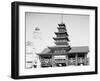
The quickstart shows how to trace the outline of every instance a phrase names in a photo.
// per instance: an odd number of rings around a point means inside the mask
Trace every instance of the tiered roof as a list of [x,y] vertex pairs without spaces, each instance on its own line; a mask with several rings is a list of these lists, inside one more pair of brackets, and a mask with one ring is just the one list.
[[[64,54],[69,54],[82,53],[88,53],[89,51],[89,47],[87,46],[80,46],[76,47],[72,47],[71,50]],[[38,53],[38,55],[49,55],[56,54],[57,55],[59,53],[52,53],[52,52],[49,48],[45,48],[41,53]],[[56,47],[51,47],[54,48]],[[61,54],[62,55],[65,53]]]
[[59,49],[64,48],[67,50],[70,49],[69,43],[68,42],[70,41],[68,37],[69,36],[66,29],[66,25],[63,23],[62,23],[57,25],[60,27],[57,27],[58,31],[59,32],[55,32],[56,37],[53,37],[54,41],[55,39],[55,44],[56,44],[55,48],[49,47],[51,49],[57,49],[61,48]]
[[[56,46],[49,47],[44,49],[41,53],[38,53],[38,55],[62,55],[69,54],[80,53],[84,53],[82,54],[90,52],[89,51],[89,50],[88,46],[72,47],[71,48],[69,44],[69,40],[68,36],[69,36],[66,29],[66,25],[63,23],[57,25],[60,26],[58,28],[58,32],[55,32],[56,35],[57,36],[52,38],[56,41],[55,42]],[[58,52],[59,50],[59,54]]]

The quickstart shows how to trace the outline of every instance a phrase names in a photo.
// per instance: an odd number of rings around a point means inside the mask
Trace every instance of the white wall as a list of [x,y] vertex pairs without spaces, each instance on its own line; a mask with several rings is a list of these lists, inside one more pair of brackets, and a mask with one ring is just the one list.
[[[0,3],[0,39],[1,37],[0,42],[0,81],[9,81],[14,80],[10,78],[10,70],[11,66],[10,68],[11,63],[10,65],[11,59],[11,2],[15,0],[1,0]],[[98,6],[98,10],[100,10],[100,0],[20,0],[23,1],[37,2],[52,3],[65,4],[80,5],[94,6]],[[34,81],[36,80],[39,81],[48,81],[46,80],[50,81],[53,80],[51,81],[56,81],[56,80],[60,81],[64,80],[62,81],[95,81],[93,80],[98,81],[100,80],[100,74],[96,75],[91,75],[75,76],[70,76],[60,77],[44,78],[34,79]],[[26,81],[33,81],[33,79],[26,79]],[[98,16],[98,20],[99,18],[98,23],[100,20],[100,16]],[[97,57],[100,57],[100,54],[98,54],[99,56]],[[97,66],[99,66],[98,69],[100,66],[100,64]],[[98,11],[99,13],[100,15],[100,11]],[[99,23],[98,28],[100,25]],[[100,42],[100,37],[99,40]],[[100,45],[99,43],[98,45]],[[99,61],[100,62],[100,58]],[[99,33],[100,35],[100,32]]]

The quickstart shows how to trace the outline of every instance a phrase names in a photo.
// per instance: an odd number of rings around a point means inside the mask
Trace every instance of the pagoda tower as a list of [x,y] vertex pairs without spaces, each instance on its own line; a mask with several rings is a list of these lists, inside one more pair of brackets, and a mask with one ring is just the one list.
[[58,31],[59,32],[55,32],[56,37],[53,37],[54,41],[55,39],[56,49],[57,47],[56,51],[58,48],[59,52],[61,51],[62,54],[62,52],[65,53],[71,49],[70,44],[69,46],[69,41],[70,41],[68,37],[69,36],[66,29],[66,25],[62,22],[62,23],[57,25],[60,27],[57,27]]
[[57,29],[59,30],[56,32],[54,32],[56,36],[57,37],[53,37],[53,38],[55,42],[56,46],[51,47],[47,47],[51,50],[52,50],[52,53],[57,54],[67,54],[67,52],[71,50],[71,46],[69,44],[70,41],[68,37],[69,36],[67,32],[66,26],[63,22],[63,14],[61,17],[61,23],[59,24],[58,25]]
[[62,21],[60,24],[59,23],[57,29],[59,30],[56,32],[54,32],[56,36],[57,37],[53,37],[54,40],[56,45],[51,47],[48,47],[50,51],[51,52],[47,53],[49,58],[50,55],[51,56],[52,62],[52,67],[61,66],[67,66],[68,64],[68,53],[71,49],[71,45],[70,47],[69,42],[70,41],[68,37],[69,36],[67,32],[66,26]]

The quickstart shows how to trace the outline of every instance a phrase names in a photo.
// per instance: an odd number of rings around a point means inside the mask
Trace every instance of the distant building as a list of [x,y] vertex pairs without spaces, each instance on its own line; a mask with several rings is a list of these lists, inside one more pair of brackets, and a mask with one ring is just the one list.
[[58,67],[69,66],[73,65],[75,66],[84,65],[88,65],[88,60],[87,55],[89,51],[89,50],[88,46],[75,47],[71,47],[69,44],[69,40],[70,41],[68,37],[69,36],[67,32],[66,27],[64,23],[58,24],[59,28],[58,26],[58,32],[55,32],[56,36],[56,37],[53,38],[55,41],[56,46],[48,47],[44,49],[41,53],[37,53],[38,56],[39,54],[39,58],[41,63],[41,67]]
[[26,44],[26,48],[25,61],[25,67],[26,69],[33,68],[39,68],[40,66],[40,62],[38,56],[39,55],[36,55],[35,51],[35,47],[34,49],[32,44],[34,44],[30,41],[27,41]]
[[32,68],[33,64],[33,51],[32,42],[31,41],[27,41],[26,44],[26,48],[25,52],[26,50],[25,55],[25,68]]

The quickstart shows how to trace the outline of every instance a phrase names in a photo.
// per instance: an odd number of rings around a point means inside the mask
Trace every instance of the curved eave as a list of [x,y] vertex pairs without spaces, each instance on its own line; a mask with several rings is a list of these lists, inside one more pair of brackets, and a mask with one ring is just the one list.
[[63,23],[57,25],[60,26],[65,26],[63,27],[67,26]]
[[57,35],[58,34],[67,34],[65,35],[69,36],[67,32],[53,32]]
[[66,28],[64,27],[56,27],[59,29],[65,29],[66,31]]
[[36,55],[64,55],[69,54],[67,52],[65,53],[39,53]]
[[68,42],[55,42],[56,45],[68,45]]
[[44,55],[63,55],[76,54],[87,54],[89,52],[68,52],[64,53],[44,53],[46,54],[40,53],[36,55],[41,55],[39,56]]
[[71,41],[67,38],[69,37],[53,37],[54,40],[60,40],[67,39],[67,41]]
[[71,47],[68,45],[61,45],[63,46],[58,45],[60,46],[48,47],[50,49],[67,49]]

